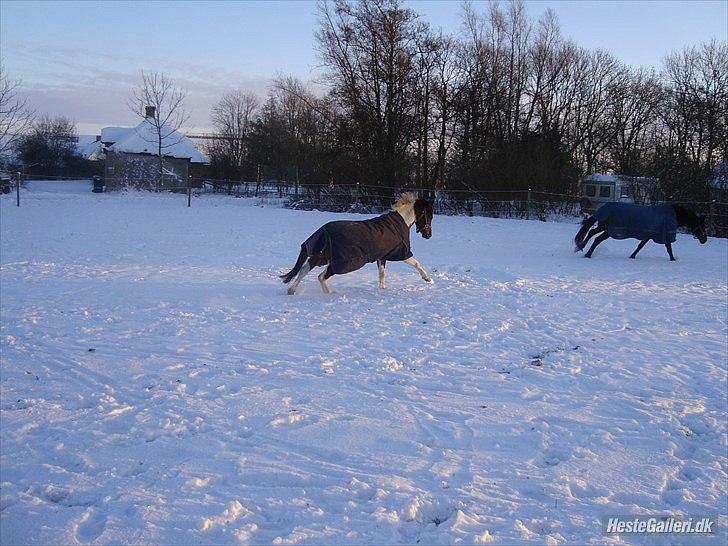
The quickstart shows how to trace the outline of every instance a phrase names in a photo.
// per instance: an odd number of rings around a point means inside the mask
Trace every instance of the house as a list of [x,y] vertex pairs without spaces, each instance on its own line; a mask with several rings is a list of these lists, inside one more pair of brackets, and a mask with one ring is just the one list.
[[79,135],[76,144],[76,150],[83,159],[89,161],[103,161],[104,157],[104,150],[103,145],[100,140],[100,135],[93,136],[87,135]]
[[147,105],[145,119],[135,128],[107,127],[102,130],[99,140],[105,157],[105,182],[107,189],[137,188],[142,189],[168,189],[183,188],[187,186],[190,173],[190,165],[208,163],[207,159],[186,136],[168,126],[162,126],[162,176],[160,181],[160,170],[159,147],[154,107]]

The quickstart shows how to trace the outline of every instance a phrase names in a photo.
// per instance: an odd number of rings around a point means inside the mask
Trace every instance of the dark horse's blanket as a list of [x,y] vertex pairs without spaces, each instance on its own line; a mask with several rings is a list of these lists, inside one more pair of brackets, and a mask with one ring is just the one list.
[[651,239],[658,244],[672,243],[676,240],[677,218],[673,206],[669,204],[663,204],[649,206],[615,202],[603,204],[593,215],[601,223],[608,222],[608,235],[616,239],[634,238],[641,240]]
[[310,236],[303,244],[309,256],[325,253],[330,257],[329,266],[334,274],[344,274],[358,269],[367,263],[379,260],[394,261],[406,260],[412,256],[410,246],[409,229],[399,212],[391,212],[374,218],[362,221],[335,221],[325,224]]

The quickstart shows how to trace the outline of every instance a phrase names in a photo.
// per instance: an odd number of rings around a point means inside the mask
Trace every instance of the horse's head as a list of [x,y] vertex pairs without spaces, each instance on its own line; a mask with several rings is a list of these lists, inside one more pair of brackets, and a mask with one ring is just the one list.
[[707,241],[706,219],[704,215],[698,214],[691,210],[682,206],[673,204],[676,213],[678,225],[687,227],[692,232],[690,233],[704,245]]
[[422,198],[420,198],[415,201],[414,206],[415,222],[416,226],[416,232],[421,234],[423,238],[428,239],[432,237],[432,221],[434,214],[434,209],[432,203]]

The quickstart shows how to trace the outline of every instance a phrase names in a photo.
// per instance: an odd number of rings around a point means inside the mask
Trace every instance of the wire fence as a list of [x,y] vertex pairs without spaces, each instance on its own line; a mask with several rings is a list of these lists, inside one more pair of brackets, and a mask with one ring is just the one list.
[[[434,189],[409,187],[391,187],[356,184],[298,184],[286,181],[237,181],[190,177],[187,185],[167,186],[159,191],[185,194],[188,206],[192,206],[192,195],[221,194],[236,197],[256,198],[261,204],[273,204],[301,210],[316,210],[332,212],[380,213],[388,209],[394,198],[402,192],[412,192],[433,199],[435,214],[475,216],[502,218],[549,220],[582,216],[582,197],[578,195],[532,190]],[[670,201],[675,204],[684,205],[697,213],[705,216],[709,235],[728,238],[728,202],[709,200],[705,201]],[[15,187],[18,207],[20,203],[20,189],[28,182],[35,180],[78,180],[82,177],[60,177],[37,175],[13,176],[10,188]],[[95,191],[103,191],[103,181],[98,177],[93,177],[90,186]],[[7,193],[8,187],[3,186],[2,192]]]
[[[478,216],[504,218],[550,220],[569,217],[578,218],[583,216],[583,196],[534,190],[431,189],[410,187],[397,188],[356,184],[344,185],[315,184],[299,185],[287,182],[239,182],[205,179],[199,186],[199,191],[205,193],[223,193],[238,197],[255,197],[264,203],[283,202],[288,208],[337,212],[379,213],[388,209],[395,196],[405,191],[432,197],[436,214]],[[728,203],[715,200],[696,201],[669,201],[675,204],[686,206],[697,213],[705,216],[708,233],[713,236],[728,237]]]

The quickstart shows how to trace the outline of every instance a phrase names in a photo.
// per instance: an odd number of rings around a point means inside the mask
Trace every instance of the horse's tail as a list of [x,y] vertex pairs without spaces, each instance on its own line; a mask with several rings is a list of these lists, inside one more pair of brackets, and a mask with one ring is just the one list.
[[302,245],[298,258],[292,270],[289,272],[279,276],[283,279],[283,283],[286,284],[290,283],[292,279],[296,276],[301,269],[303,265],[308,257],[308,254],[305,245]]
[[584,246],[584,238],[588,231],[597,221],[596,217],[592,215],[592,216],[585,218],[582,222],[582,226],[576,235],[574,239],[575,246],[574,251],[577,252],[583,250]]

